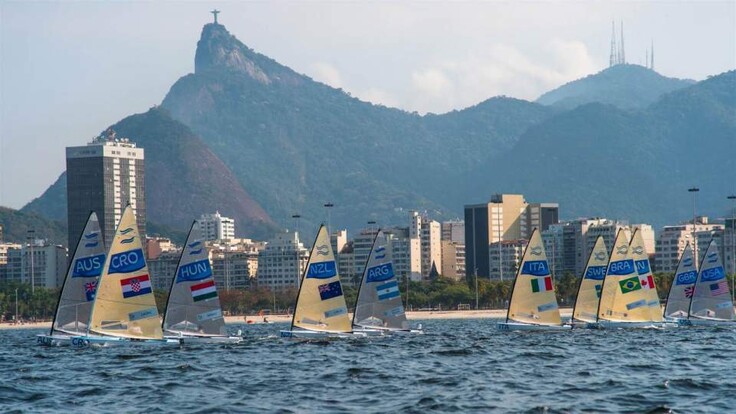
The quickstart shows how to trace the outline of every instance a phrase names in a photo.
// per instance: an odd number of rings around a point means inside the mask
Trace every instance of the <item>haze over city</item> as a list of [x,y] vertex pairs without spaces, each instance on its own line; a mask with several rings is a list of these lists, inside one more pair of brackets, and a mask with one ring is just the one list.
[[171,85],[180,77],[193,71],[193,52],[202,24],[212,20],[209,9],[221,9],[220,21],[245,44],[317,80],[342,89],[363,100],[411,111],[441,113],[470,106],[492,96],[504,95],[533,100],[546,91],[607,67],[611,34],[611,20],[623,21],[627,58],[630,63],[644,63],[646,49],[654,42],[657,71],[666,76],[699,80],[736,67],[736,6],[731,2],[524,3],[509,2],[453,3],[356,4],[271,2],[263,3],[32,3],[7,1],[0,3],[0,205],[19,208],[45,190],[64,169],[64,146],[83,144],[111,123],[160,103]]

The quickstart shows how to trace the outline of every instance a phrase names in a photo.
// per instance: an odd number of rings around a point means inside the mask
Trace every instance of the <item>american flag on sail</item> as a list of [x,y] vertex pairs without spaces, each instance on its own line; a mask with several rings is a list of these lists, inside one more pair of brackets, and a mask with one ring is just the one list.
[[711,284],[710,287],[711,296],[717,296],[723,294],[727,294],[729,293],[729,289],[728,285],[726,281],[722,281],[718,283]]

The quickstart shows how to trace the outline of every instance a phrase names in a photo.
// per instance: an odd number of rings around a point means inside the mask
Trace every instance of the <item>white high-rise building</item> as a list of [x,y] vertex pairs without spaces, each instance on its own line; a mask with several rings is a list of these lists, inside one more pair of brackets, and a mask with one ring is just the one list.
[[429,219],[426,215],[422,215],[414,211],[409,214],[411,222],[409,229],[410,239],[419,239],[420,253],[420,262],[421,276],[425,279],[429,278],[433,266],[440,272],[442,267],[441,227],[439,222]]
[[235,238],[235,223],[234,219],[222,216],[217,212],[213,214],[203,214],[197,221],[204,239],[208,241],[215,240],[230,240]]
[[[657,238],[656,244],[655,267],[657,271],[666,272],[673,272],[676,270],[680,257],[684,251],[685,247],[689,242],[693,248],[693,231],[697,242],[698,267],[712,237],[717,234],[724,233],[724,224],[709,224],[707,218],[702,217],[698,223],[693,227],[692,223],[683,224],[674,226],[665,226],[659,234]],[[724,258],[724,265],[727,263]],[[718,246],[722,248],[722,244]]]
[[300,241],[298,233],[285,231],[277,234],[268,242],[264,249],[259,252],[258,257],[257,282],[259,286],[264,286],[274,290],[281,290],[291,288],[298,289],[301,277],[309,258],[309,252]]
[[7,248],[7,262],[4,277],[6,281],[25,283],[32,283],[35,287],[54,288],[61,287],[65,278],[67,269],[67,250],[63,246],[47,244],[45,240],[35,240],[30,243],[23,245],[19,248]]

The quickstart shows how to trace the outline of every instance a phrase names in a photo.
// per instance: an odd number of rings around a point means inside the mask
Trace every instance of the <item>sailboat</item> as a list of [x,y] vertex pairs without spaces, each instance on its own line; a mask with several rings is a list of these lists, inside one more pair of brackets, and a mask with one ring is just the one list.
[[635,265],[641,286],[646,295],[647,305],[649,308],[651,319],[656,322],[663,322],[662,309],[660,302],[659,297],[651,267],[648,254],[645,247],[641,231],[635,228],[630,245],[630,252]]
[[95,212],[91,212],[70,261],[60,293],[54,318],[49,334],[37,335],[37,343],[45,345],[52,345],[69,344],[73,336],[85,334],[87,328],[98,281],[105,261],[106,251],[101,233],[98,217]]
[[[161,322],[156,304],[151,282],[144,255],[142,242],[132,208],[129,204],[123,212],[108,253],[99,279],[86,334],[71,338],[74,347],[83,347],[93,344],[105,345],[118,343],[133,342],[165,343],[161,326]],[[179,341],[169,341],[175,344]]]
[[574,326],[581,325],[593,324],[597,322],[597,312],[600,299],[603,281],[605,275],[609,257],[608,251],[602,236],[598,236],[595,244],[589,256],[584,273],[581,279],[575,304],[573,309],[572,320]]
[[191,227],[180,257],[178,265],[172,283],[163,319],[162,328],[167,338],[178,339],[183,343],[237,343],[242,341],[242,336],[228,336],[207,250],[202,239],[200,230],[195,220]]
[[702,261],[692,297],[689,312],[689,320],[691,325],[730,325],[736,322],[736,317],[730,291],[716,241],[711,239]]
[[362,331],[371,334],[375,332],[399,333],[401,332],[422,333],[421,329],[411,329],[407,320],[399,290],[398,282],[393,269],[393,264],[386,246],[387,242],[384,233],[379,229],[375,236],[360,284],[352,324],[354,332]]
[[695,265],[692,248],[688,242],[680,259],[669,291],[664,313],[664,316],[666,320],[684,325],[689,325],[689,311],[698,274]]
[[[307,266],[302,276],[290,330],[282,330],[280,334],[282,338],[323,339],[353,336],[351,324],[333,251],[327,229],[324,225],[321,225],[310,254]],[[363,332],[360,336],[367,336]]]
[[562,324],[558,305],[549,266],[541,236],[538,230],[535,228],[526,247],[513,284],[506,320],[497,324],[498,330],[557,330],[570,329],[571,326]]
[[631,254],[631,248],[624,229],[620,229],[616,237],[603,282],[598,311],[597,326],[606,328],[615,327],[627,328],[638,327],[662,327],[662,314],[653,315],[650,304],[651,298],[650,289],[643,288],[634,259]]

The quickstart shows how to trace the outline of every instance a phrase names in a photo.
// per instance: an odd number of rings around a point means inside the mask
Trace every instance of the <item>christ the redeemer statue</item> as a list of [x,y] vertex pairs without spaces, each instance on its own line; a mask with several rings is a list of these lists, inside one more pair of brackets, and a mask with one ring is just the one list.
[[218,25],[217,16],[220,12],[219,10],[215,9],[210,12],[214,15],[214,23]]

